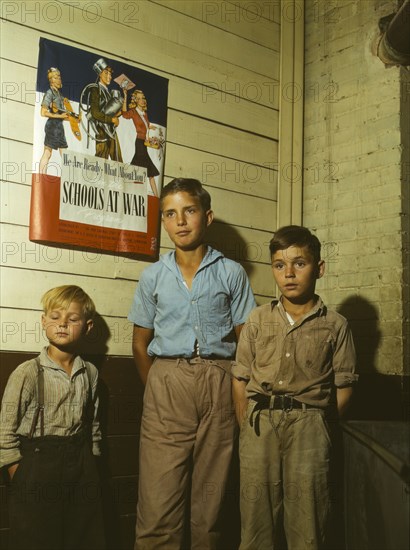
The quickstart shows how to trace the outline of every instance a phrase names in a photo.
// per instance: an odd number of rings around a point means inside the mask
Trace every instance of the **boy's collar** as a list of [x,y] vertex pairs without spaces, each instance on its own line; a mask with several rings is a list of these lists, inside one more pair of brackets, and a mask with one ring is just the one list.
[[[223,253],[218,250],[214,249],[209,245],[207,245],[207,250],[205,255],[200,265],[200,269],[207,265],[214,262],[218,259],[224,257]],[[166,265],[171,268],[173,268],[177,265],[176,263],[175,250],[174,250],[160,256],[160,260]]]
[[[307,315],[310,315],[317,312],[319,315],[323,315],[325,313],[326,307],[321,298],[319,295],[316,294],[314,295],[316,300],[315,304],[311,309],[304,317]],[[279,299],[275,299],[271,301],[271,309],[273,312],[273,309],[277,306],[285,312],[286,311],[283,305],[282,301],[282,297],[281,295]]]
[[[52,368],[56,370],[65,370],[49,356],[48,351],[48,346],[45,346],[40,353],[40,363],[42,366]],[[85,367],[84,361],[78,354],[75,358],[73,363],[72,374],[77,371]]]

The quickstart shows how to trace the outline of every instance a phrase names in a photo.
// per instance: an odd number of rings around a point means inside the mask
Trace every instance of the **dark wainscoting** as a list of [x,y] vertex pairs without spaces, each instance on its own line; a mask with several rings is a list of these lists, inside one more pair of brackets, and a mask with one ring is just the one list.
[[[142,408],[143,388],[134,365],[132,358],[99,355],[86,357],[99,368],[100,378],[99,394],[103,437],[103,455],[98,461],[103,488],[105,524],[107,540],[107,550],[132,550],[134,541],[135,513],[137,496],[139,431]],[[373,373],[361,375],[349,419],[354,420],[409,420],[409,377],[389,376]],[[237,451],[234,457],[221,520],[223,535],[221,543],[221,550],[237,550],[239,543],[239,478]],[[339,534],[334,538],[339,541],[331,549],[342,548],[343,530],[343,475],[341,475],[343,453],[340,442],[334,446],[339,450],[335,454],[334,466],[339,472],[338,481],[335,485],[335,505],[340,511],[334,532]],[[21,363],[35,356],[36,354],[4,352],[0,354],[0,395],[2,396],[9,374]],[[7,483],[4,475],[0,484],[0,548],[7,549],[8,527],[7,496]]]

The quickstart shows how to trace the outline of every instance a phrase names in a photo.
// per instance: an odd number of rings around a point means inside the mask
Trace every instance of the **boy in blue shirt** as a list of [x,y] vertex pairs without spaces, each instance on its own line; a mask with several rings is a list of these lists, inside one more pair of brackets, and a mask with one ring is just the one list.
[[330,507],[329,461],[331,444],[327,421],[329,409],[337,408],[340,417],[345,412],[352,395],[352,387],[357,379],[355,373],[355,353],[352,336],[345,318],[327,308],[315,291],[316,280],[323,276],[325,267],[320,255],[320,242],[307,228],[293,225],[279,228],[270,242],[273,275],[281,294],[281,298],[253,310],[242,331],[233,372],[233,392],[240,432],[241,517],[242,521],[241,550],[271,550],[276,547],[282,521],[288,550],[317,550],[324,547]]
[[134,323],[133,353],[140,376],[146,386],[141,431],[136,550],[179,550],[182,546],[186,508],[190,502],[190,524],[191,548],[215,549],[218,538],[217,518],[222,502],[231,458],[235,425],[232,406],[230,369],[242,325],[255,304],[246,274],[241,266],[205,244],[205,232],[214,219],[209,194],[196,179],[174,179],[161,192],[162,225],[175,245],[175,250],[162,256],[159,261],[143,271],[128,319]]

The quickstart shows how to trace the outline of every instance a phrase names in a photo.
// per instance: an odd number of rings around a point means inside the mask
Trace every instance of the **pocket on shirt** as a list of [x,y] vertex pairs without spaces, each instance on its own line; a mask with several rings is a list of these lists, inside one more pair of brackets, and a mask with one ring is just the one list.
[[330,336],[323,340],[319,341],[312,336],[307,336],[306,334],[296,348],[296,362],[298,366],[311,370],[317,373],[322,374],[329,370],[333,352],[333,344]]
[[271,367],[275,361],[276,345],[276,341],[271,338],[261,338],[256,345],[256,364],[258,365],[258,369],[264,367]]

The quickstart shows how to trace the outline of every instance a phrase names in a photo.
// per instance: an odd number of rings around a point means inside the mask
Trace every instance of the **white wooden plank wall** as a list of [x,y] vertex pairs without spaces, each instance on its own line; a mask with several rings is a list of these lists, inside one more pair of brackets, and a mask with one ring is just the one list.
[[[151,0],[120,2],[111,0],[100,2],[1,2],[1,114],[0,137],[1,165],[1,349],[12,351],[37,351],[44,341],[40,326],[40,297],[47,289],[60,284],[79,284],[94,298],[98,309],[111,331],[108,354],[131,355],[131,328],[126,318],[137,280],[146,263],[125,258],[49,247],[29,242],[28,231],[34,108],[39,109],[34,91],[36,77],[39,37],[42,36],[130,63],[169,79],[168,141],[166,154],[165,183],[176,176],[201,179],[211,193],[217,221],[210,236],[212,243],[242,262],[248,273],[259,304],[272,297],[273,289],[267,245],[276,221],[279,81],[280,5],[278,0],[239,1]],[[161,234],[161,252],[169,250],[173,245],[165,234]]]

